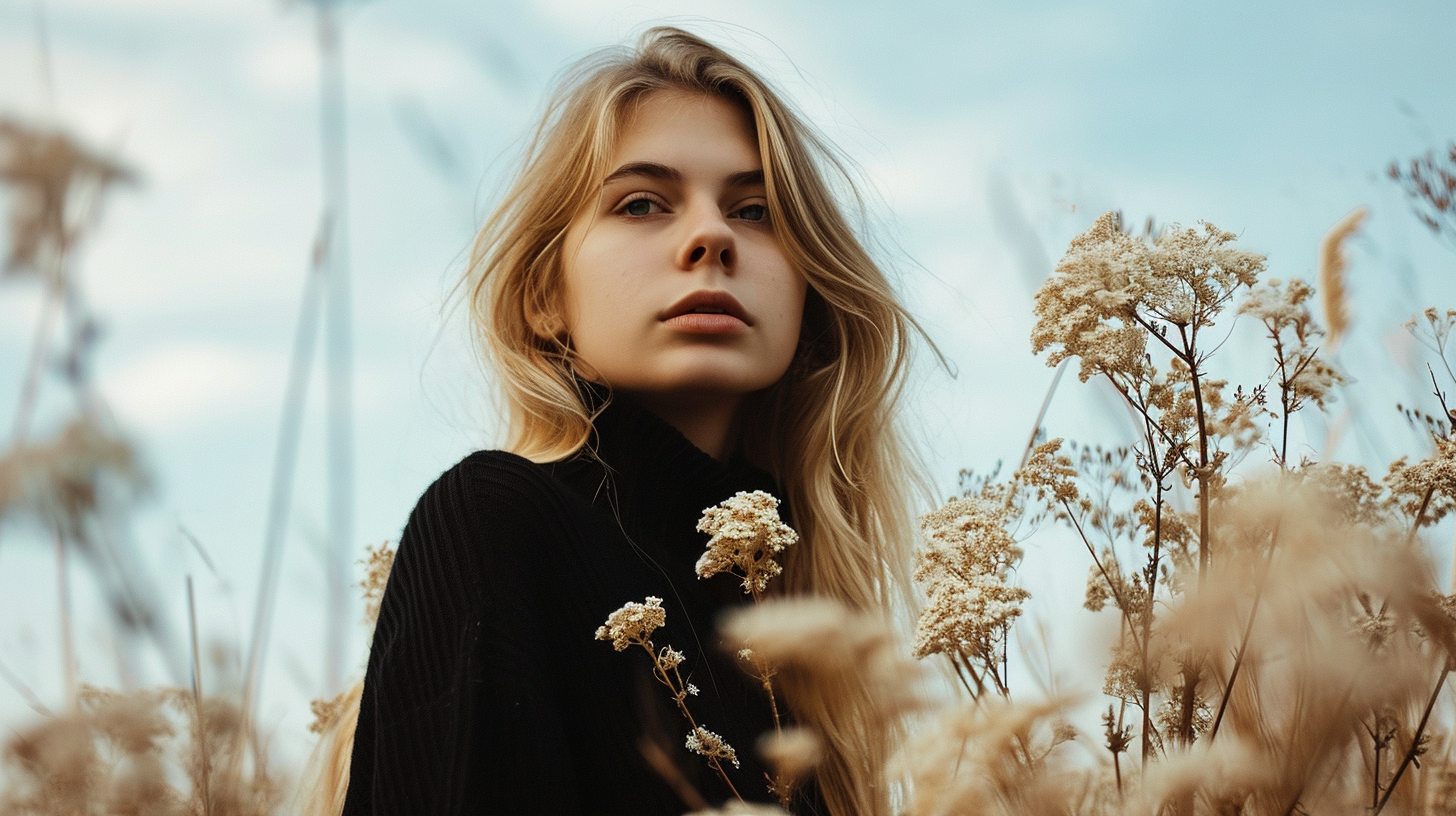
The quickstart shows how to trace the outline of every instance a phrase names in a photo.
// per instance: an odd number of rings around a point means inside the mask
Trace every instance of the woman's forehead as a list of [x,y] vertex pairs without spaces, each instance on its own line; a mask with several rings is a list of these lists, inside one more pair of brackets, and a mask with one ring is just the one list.
[[629,164],[655,164],[675,169],[684,176],[703,174],[724,177],[762,169],[756,132],[751,117],[741,105],[720,97],[677,90],[664,90],[651,93],[633,105],[617,134],[616,143],[604,177]]

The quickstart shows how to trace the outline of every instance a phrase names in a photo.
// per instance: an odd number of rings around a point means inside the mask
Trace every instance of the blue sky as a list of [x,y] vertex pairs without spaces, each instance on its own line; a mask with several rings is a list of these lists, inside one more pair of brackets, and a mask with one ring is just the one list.
[[[1271,277],[1312,276],[1319,236],[1354,206],[1371,206],[1371,221],[1352,245],[1355,330],[1340,360],[1363,388],[1353,399],[1369,417],[1367,441],[1346,440],[1337,456],[1372,460],[1420,449],[1395,418],[1393,402],[1421,398],[1413,349],[1398,325],[1421,306],[1456,307],[1455,258],[1415,221],[1383,167],[1456,138],[1455,6],[1448,3],[1148,3],[603,2],[543,0],[513,4],[375,0],[348,5],[345,33],[349,94],[352,250],[358,346],[359,544],[395,538],[423,487],[470,450],[499,441],[486,378],[473,366],[461,319],[442,308],[470,237],[558,70],[594,47],[621,42],[651,20],[678,22],[726,44],[765,70],[863,171],[874,227],[904,298],[955,367],[955,377],[923,360],[910,396],[909,417],[939,491],[952,492],[957,470],[1015,457],[1051,374],[1029,353],[1030,295],[1072,237],[1106,209],[1122,208],[1133,221],[1215,222],[1270,258]],[[159,488],[136,522],[150,572],[179,604],[185,573],[200,581],[205,638],[233,644],[252,608],[271,457],[295,312],[319,210],[315,60],[307,6],[253,0],[47,0],[59,122],[130,160],[145,180],[116,194],[80,260],[87,291],[106,327],[99,372],[106,395],[146,453]],[[264,711],[286,753],[304,744],[305,701],[319,692],[319,535],[323,522],[321,390],[313,390]],[[59,692],[49,552],[21,528],[0,529],[0,658],[53,700]],[[33,0],[0,0],[0,113],[44,117]],[[38,297],[32,286],[0,283],[0,406],[14,405]],[[1104,395],[1069,380],[1048,418],[1051,434],[1116,439]],[[78,573],[83,680],[113,682],[107,633]],[[1085,566],[1076,556],[1032,550],[1025,574],[1049,593],[1079,592]],[[1223,353],[1229,375],[1257,382],[1266,365],[1256,332],[1241,327]],[[213,579],[181,541],[183,524],[211,551],[223,580]],[[24,713],[19,697],[0,685],[0,721]],[[53,389],[40,430],[54,427],[66,407]]]

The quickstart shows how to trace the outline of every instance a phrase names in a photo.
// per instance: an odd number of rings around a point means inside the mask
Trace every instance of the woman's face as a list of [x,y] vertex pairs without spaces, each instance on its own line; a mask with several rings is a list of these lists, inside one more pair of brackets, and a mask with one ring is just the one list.
[[722,99],[675,91],[657,91],[643,100],[625,124],[598,197],[577,214],[567,229],[563,254],[565,327],[588,376],[650,401],[729,400],[771,386],[789,367],[798,341],[807,282],[790,264],[770,222],[760,157],[750,116]]

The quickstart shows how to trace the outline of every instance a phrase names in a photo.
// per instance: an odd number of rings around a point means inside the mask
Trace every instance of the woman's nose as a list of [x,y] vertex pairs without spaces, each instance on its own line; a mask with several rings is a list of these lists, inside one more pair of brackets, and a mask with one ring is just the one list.
[[678,266],[686,272],[706,265],[718,265],[725,271],[732,271],[736,260],[735,234],[718,208],[714,206],[700,208],[698,213],[688,221],[688,230],[684,241],[679,250]]

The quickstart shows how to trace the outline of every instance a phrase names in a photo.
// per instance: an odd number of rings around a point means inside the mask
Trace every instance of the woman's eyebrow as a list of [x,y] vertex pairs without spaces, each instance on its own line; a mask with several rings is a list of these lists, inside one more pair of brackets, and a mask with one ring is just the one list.
[[604,186],[620,179],[631,176],[643,176],[668,181],[681,181],[681,173],[672,167],[653,162],[630,162],[623,165],[606,177],[603,182]]
[[[682,179],[682,175],[677,169],[659,163],[642,161],[625,163],[604,179],[603,186],[627,177],[640,176],[679,183]],[[737,187],[760,186],[764,184],[764,175],[762,170],[747,170],[731,174],[724,180],[727,187]]]
[[762,170],[753,170],[751,171],[744,171],[732,174],[726,178],[726,186],[733,187],[737,187],[760,186],[764,185],[764,174]]

